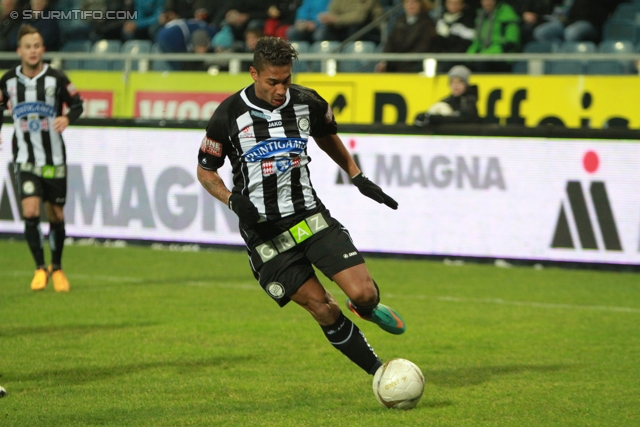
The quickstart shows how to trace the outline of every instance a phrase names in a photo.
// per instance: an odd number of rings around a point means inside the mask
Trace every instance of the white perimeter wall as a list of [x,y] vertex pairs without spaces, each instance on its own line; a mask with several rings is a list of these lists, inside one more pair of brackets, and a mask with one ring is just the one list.
[[[399,202],[399,209],[394,211],[361,195],[355,187],[346,184],[336,165],[310,141],[312,180],[319,196],[335,216],[349,229],[356,244],[362,251],[438,255],[640,264],[640,143],[590,140],[553,140],[529,138],[487,138],[341,134],[343,140],[368,176]],[[65,131],[69,170],[69,190],[66,208],[67,234],[71,236],[242,245],[235,216],[225,206],[206,194],[196,179],[197,153],[204,130],[71,127]],[[6,124],[2,130],[3,143],[0,147],[0,191],[4,201],[4,219],[0,219],[0,233],[21,233],[23,229],[9,172],[12,127]],[[562,209],[565,214],[563,247],[553,247],[552,243]],[[231,171],[226,164],[220,173],[230,186]],[[613,217],[611,221],[601,216],[607,200]],[[576,210],[581,197],[586,208],[586,217]],[[600,196],[592,196],[592,186],[600,189]],[[611,234],[612,226],[618,237],[618,248]],[[601,197],[603,188],[606,193],[606,201]]]

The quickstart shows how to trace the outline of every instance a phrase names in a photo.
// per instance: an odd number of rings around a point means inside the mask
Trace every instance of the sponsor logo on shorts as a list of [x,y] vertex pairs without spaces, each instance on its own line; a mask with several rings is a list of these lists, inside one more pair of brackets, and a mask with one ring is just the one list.
[[271,282],[266,286],[266,290],[269,295],[276,299],[278,299],[282,298],[285,294],[285,290],[284,286],[280,283],[276,282]]
[[355,252],[346,253],[348,254],[343,254],[343,258],[347,259],[349,258],[357,255],[357,252],[353,251]]
[[23,193],[26,195],[29,195],[34,194],[35,190],[35,185],[33,181],[25,181],[22,186]]

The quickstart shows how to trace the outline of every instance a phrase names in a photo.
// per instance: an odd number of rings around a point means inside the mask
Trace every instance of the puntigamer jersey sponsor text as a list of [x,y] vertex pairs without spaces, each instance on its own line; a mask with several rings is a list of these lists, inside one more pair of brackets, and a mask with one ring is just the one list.
[[8,71],[0,81],[0,110],[10,107],[14,123],[13,147],[14,161],[18,163],[30,163],[36,166],[53,165],[62,165],[66,163],[66,154],[63,140],[61,134],[53,130],[53,126],[55,118],[62,115],[63,103],[73,112],[68,116],[73,117],[79,116],[82,110],[82,100],[76,89],[63,72],[54,69],[45,64],[41,72],[32,79],[22,74],[20,66]]
[[210,121],[199,151],[199,166],[207,170],[216,170],[223,165],[224,159],[228,156],[233,168],[233,192],[248,195],[263,219],[273,220],[314,209],[321,204],[312,187],[308,165],[311,159],[306,152],[310,137],[323,137],[337,132],[337,126],[328,103],[313,90],[295,85],[290,85],[285,103],[275,109],[256,97],[253,85],[226,99],[215,112]]

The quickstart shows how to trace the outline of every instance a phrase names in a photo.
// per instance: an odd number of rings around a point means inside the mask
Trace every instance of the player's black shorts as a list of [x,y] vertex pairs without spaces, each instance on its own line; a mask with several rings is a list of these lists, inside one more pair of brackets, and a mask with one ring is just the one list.
[[364,259],[354,245],[348,232],[326,209],[319,209],[304,216],[286,217],[279,221],[259,224],[254,228],[243,231],[254,275],[268,295],[282,307],[290,301],[290,297],[308,280],[315,275],[313,265],[329,278],[348,268],[364,263]]
[[17,165],[16,169],[17,185],[21,200],[28,197],[37,196],[44,200],[56,205],[64,206],[66,202],[67,188],[67,178],[65,173],[61,178],[52,173],[52,178],[46,178],[42,176],[42,172],[39,168],[36,173],[25,171],[21,165]]

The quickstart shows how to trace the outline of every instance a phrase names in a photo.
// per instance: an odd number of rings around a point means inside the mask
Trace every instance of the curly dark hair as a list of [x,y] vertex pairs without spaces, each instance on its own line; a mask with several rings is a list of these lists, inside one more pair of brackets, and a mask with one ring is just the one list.
[[263,37],[258,40],[255,48],[253,62],[253,67],[259,72],[263,70],[268,66],[284,66],[292,64],[293,60],[297,60],[298,54],[289,42],[278,37]]

